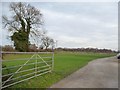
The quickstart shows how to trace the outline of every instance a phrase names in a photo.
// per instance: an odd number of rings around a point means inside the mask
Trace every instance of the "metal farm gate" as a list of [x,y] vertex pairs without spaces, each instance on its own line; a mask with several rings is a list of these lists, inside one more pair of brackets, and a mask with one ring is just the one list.
[[1,60],[2,67],[1,68],[2,73],[1,80],[2,84],[1,82],[1,89],[6,88],[13,85],[17,84],[26,80],[32,79],[33,78],[47,73],[52,72],[54,64],[54,52],[1,52],[2,55]]

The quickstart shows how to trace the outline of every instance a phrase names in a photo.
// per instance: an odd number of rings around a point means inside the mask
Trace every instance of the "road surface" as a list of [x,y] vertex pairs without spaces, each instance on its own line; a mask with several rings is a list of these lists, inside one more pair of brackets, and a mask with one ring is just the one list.
[[94,60],[88,63],[88,65],[87,65],[81,69],[72,74],[59,82],[50,87],[51,88],[118,88],[118,59],[117,61],[116,57],[111,57],[109,58],[105,58]]

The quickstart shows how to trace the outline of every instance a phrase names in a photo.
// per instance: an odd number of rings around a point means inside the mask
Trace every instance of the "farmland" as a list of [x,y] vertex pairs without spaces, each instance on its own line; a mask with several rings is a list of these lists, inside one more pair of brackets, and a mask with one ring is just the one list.
[[[49,87],[53,84],[64,78],[72,73],[86,65],[87,65],[87,63],[98,58],[101,58],[113,56],[116,54],[112,53],[90,53],[92,52],[87,53],[83,52],[85,53],[79,52],[64,52],[60,51],[62,52],[55,52],[54,55],[54,69],[52,73],[50,73],[40,76],[34,78],[23,82],[15,85],[10,87],[13,88],[45,88]],[[8,60],[9,58],[9,60],[15,58],[26,58],[31,56],[29,55],[14,55],[16,56],[10,55],[4,55],[4,60]],[[14,62],[10,64],[11,63],[4,63],[5,66],[9,66],[16,65],[19,63],[23,64],[25,62],[21,61],[14,61]],[[30,67],[24,67],[26,68],[22,68],[25,69]],[[32,69],[35,66],[31,66]],[[6,73],[8,72],[4,71],[2,72]]]

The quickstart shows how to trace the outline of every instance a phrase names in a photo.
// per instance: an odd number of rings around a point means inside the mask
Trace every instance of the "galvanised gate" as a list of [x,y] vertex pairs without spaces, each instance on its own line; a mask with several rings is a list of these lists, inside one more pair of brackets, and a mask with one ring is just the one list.
[[52,72],[54,65],[54,52],[1,52],[1,61],[0,59],[1,63],[1,89],[6,88],[8,87],[19,83],[36,77],[47,73]]

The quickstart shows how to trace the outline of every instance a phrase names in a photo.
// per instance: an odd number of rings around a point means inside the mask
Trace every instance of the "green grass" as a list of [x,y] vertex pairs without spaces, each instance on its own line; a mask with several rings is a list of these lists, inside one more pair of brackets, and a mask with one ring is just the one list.
[[[112,56],[116,54],[112,54],[98,53],[85,53],[73,52],[75,53],[71,52],[55,52],[54,63],[54,71],[51,73],[50,73],[40,76],[37,77],[23,82],[15,85],[10,87],[13,88],[45,88],[49,87],[53,84],[64,78],[77,70],[86,65],[87,65],[88,62],[94,60],[98,58],[102,58]],[[19,58],[26,58],[31,56],[28,55],[20,55],[22,56],[18,55],[13,56],[11,55],[8,55],[4,56],[5,61],[6,60],[8,59]],[[21,61],[20,62],[18,61],[16,62],[9,64],[11,63],[3,63],[8,66],[20,64],[25,63]],[[23,69],[29,68],[31,67],[26,67]]]

